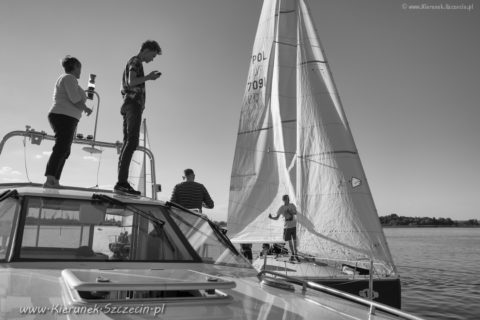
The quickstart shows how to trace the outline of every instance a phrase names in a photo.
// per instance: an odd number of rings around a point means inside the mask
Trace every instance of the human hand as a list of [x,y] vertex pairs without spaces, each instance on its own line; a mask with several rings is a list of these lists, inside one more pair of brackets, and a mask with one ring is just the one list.
[[155,70],[155,71],[150,72],[147,77],[151,80],[155,80],[159,78],[161,76],[161,72]]
[[271,220],[272,217],[270,213],[269,214],[268,216]]
[[93,110],[87,107],[85,107],[84,112],[88,115],[86,116],[90,116],[90,115],[93,111]]

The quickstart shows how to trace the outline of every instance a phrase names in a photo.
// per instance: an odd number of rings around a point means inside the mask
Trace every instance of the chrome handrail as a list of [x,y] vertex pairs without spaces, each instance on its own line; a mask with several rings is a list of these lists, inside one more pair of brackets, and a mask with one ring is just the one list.
[[[54,135],[50,135],[43,131],[39,132],[32,129],[30,129],[27,125],[27,129],[23,131],[21,130],[12,131],[8,133],[4,136],[0,142],[0,156],[2,152],[5,144],[10,138],[18,136],[33,139],[56,141]],[[157,200],[157,189],[155,167],[155,161],[154,156],[151,150],[142,146],[138,146],[136,150],[143,152],[149,157],[151,170],[152,199]],[[79,139],[75,137],[73,140],[73,144],[88,145],[92,146],[92,142],[96,146],[115,149],[120,150],[123,144],[118,141],[114,143],[108,142],[97,141],[93,141],[85,139]]]
[[285,275],[275,272],[266,270],[261,270],[257,275],[258,279],[262,281],[264,275],[268,274],[283,278],[289,281],[297,284],[302,285],[302,292],[304,295],[308,287],[317,291],[323,292],[365,305],[369,307],[369,314],[373,315],[377,309],[384,312],[389,313],[393,315],[401,317],[408,320],[424,320],[424,319],[410,314],[395,308],[357,296],[323,285],[310,281],[305,281],[299,278],[289,276]]

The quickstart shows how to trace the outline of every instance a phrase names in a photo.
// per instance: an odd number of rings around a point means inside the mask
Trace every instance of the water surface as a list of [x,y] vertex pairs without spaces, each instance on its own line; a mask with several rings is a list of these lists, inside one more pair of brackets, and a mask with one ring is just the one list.
[[468,320],[480,319],[480,273],[479,269],[480,259],[480,228],[385,228],[384,231],[391,251],[401,276],[402,286],[402,309],[427,319]]

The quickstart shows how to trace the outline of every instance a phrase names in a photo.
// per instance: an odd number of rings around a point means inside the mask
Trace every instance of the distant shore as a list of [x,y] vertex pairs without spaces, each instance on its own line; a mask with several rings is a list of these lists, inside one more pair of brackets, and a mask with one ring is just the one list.
[[382,225],[383,228],[480,228],[480,225]]
[[443,228],[447,227],[462,228],[476,228],[480,227],[480,223],[477,219],[461,220],[453,220],[450,218],[421,217],[413,217],[399,216],[396,214],[391,214],[387,216],[383,216],[379,217],[382,227],[387,228],[403,228],[407,227],[414,228],[434,228],[439,227]]

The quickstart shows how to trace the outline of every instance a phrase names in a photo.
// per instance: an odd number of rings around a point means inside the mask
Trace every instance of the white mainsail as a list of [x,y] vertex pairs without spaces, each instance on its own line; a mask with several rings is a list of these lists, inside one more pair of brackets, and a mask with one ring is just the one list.
[[254,46],[242,108],[232,172],[228,218],[229,235],[234,242],[282,242],[283,222],[268,219],[268,213],[275,213],[282,203],[281,196],[288,193],[298,209],[298,235],[300,252],[324,258],[349,260],[367,258],[382,262],[391,272],[395,269],[351,132],[316,31],[305,0],[265,0],[263,6]]

